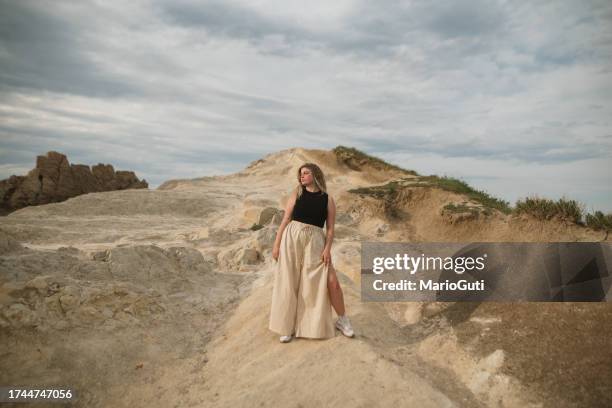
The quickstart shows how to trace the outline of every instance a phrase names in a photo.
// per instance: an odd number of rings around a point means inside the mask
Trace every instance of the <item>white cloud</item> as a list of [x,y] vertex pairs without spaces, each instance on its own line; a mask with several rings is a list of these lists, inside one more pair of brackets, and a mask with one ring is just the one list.
[[[342,143],[403,160],[425,158],[440,167],[430,173],[469,174],[476,183],[479,172],[490,174],[489,168],[507,169],[496,175],[500,194],[518,195],[518,184],[555,195],[564,190],[573,191],[578,199],[603,205],[610,196],[610,180],[598,176],[612,160],[611,100],[612,96],[612,7],[606,2],[555,1],[547,3],[449,1],[445,2],[347,1],[332,2],[262,1],[144,1],[132,2],[60,2],[52,9],[35,2],[3,2],[0,33],[0,155],[0,178],[20,171],[46,150],[61,150],[74,162],[89,163],[103,161],[134,171],[156,184],[172,177],[196,177],[216,171],[235,172],[266,153],[294,146],[329,148]],[[575,177],[564,177],[553,183],[554,174],[564,172],[591,177],[577,189]],[[551,175],[547,183],[530,187],[532,172]],[[509,171],[517,167],[530,169],[526,174]]]

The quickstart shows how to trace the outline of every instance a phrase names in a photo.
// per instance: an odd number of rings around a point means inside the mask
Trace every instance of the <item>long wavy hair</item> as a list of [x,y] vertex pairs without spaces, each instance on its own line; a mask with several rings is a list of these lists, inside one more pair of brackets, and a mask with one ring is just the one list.
[[307,168],[312,172],[314,182],[318,189],[323,192],[327,193],[325,177],[323,172],[317,164],[311,163],[304,163],[298,168],[297,173],[297,178],[298,186],[296,187],[297,191],[297,198],[301,197],[302,191],[302,185],[300,180],[301,176],[301,168]]

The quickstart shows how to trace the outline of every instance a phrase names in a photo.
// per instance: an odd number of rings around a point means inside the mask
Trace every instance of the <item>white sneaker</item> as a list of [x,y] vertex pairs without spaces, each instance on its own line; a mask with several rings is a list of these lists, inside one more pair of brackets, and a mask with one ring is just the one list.
[[280,342],[283,343],[287,343],[291,341],[293,337],[291,336],[293,335],[286,335],[284,336],[280,336]]
[[354,336],[354,332],[350,322],[347,316],[345,315],[338,318],[335,324],[335,327],[339,329],[343,334],[344,335],[348,337],[352,337]]

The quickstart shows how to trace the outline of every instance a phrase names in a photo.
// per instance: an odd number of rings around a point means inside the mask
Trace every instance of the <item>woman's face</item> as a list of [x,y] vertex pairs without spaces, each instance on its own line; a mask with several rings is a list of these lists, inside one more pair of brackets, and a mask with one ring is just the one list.
[[313,183],[313,176],[311,170],[307,168],[302,168],[300,172],[300,181],[302,185],[307,186],[308,186]]

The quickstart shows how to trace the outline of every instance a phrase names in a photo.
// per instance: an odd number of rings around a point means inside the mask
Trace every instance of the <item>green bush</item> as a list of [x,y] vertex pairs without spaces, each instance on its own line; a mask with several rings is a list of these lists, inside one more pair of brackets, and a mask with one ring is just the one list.
[[380,199],[387,198],[395,193],[398,189],[398,181],[392,181],[383,185],[367,187],[362,187],[353,189],[349,189],[348,192],[352,193],[372,196]]
[[612,212],[604,215],[602,211],[597,211],[593,214],[586,214],[586,225],[591,228],[595,230],[599,230],[612,231]]
[[447,191],[465,195],[470,199],[479,203],[485,207],[496,209],[506,214],[510,214],[512,210],[508,202],[491,196],[487,193],[473,188],[463,181],[446,176],[440,177],[436,175],[431,175],[429,176],[422,176],[417,179],[419,183],[414,186],[435,186]]
[[479,212],[478,208],[466,206],[465,204],[463,204],[455,205],[454,203],[448,203],[442,208],[445,210],[449,211],[453,213],[464,213],[468,212],[476,216]]
[[529,214],[541,220],[548,220],[556,217],[565,220],[573,222],[577,224],[582,224],[583,210],[583,205],[574,200],[570,200],[562,198],[556,201],[544,198],[536,197],[529,197],[517,201],[515,207],[515,213],[520,214],[524,213]]

